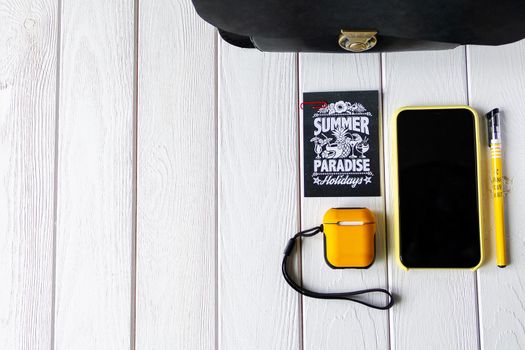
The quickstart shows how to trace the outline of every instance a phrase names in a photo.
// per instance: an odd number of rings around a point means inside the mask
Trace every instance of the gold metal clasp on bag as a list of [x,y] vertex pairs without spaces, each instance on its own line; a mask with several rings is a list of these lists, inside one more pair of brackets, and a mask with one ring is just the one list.
[[372,48],[376,45],[377,41],[376,35],[378,31],[357,31],[341,30],[338,42],[341,48],[348,51],[356,53],[366,51]]

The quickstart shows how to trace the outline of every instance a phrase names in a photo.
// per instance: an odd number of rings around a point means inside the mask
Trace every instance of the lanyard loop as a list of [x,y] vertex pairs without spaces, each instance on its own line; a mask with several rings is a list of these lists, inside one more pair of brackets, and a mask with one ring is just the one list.
[[[288,242],[284,251],[284,256],[282,262],[282,270],[283,276],[286,281],[294,290],[303,295],[314,298],[321,299],[333,299],[353,301],[372,308],[382,310],[386,310],[392,307],[394,303],[393,295],[388,291],[384,289],[378,288],[360,290],[348,292],[332,293],[321,293],[309,290],[301,286],[294,281],[289,274],[287,268],[287,261],[292,252],[298,238],[303,237],[310,237],[314,236],[320,232],[323,232],[323,225],[321,225],[307,230],[301,231],[294,235]],[[370,293],[381,293],[388,296],[388,303],[385,305],[376,305],[354,297],[365,295]]]

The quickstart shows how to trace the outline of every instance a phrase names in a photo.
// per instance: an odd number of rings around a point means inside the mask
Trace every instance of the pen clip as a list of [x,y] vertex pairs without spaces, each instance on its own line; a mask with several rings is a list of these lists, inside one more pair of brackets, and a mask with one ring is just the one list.
[[494,108],[485,115],[487,119],[488,135],[488,146],[490,147],[492,143],[491,143],[493,139],[499,139],[499,135],[500,131],[499,129],[500,125],[500,120],[499,115],[500,113],[499,108]]

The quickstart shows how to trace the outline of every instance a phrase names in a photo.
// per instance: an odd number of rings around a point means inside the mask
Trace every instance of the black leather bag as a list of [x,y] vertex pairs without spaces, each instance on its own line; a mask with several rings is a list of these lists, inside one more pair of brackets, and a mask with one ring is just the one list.
[[367,51],[374,52],[440,49],[452,48],[462,44],[499,45],[514,42],[525,38],[525,0],[358,0],[305,0],[192,0],[199,15],[208,22],[218,28],[223,39],[233,45],[248,48],[257,48],[264,51],[301,52],[358,52]]

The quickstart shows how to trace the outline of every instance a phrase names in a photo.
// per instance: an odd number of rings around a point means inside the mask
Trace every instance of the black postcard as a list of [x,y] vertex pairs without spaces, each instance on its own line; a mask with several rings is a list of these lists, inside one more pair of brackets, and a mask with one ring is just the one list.
[[343,197],[380,196],[381,194],[379,120],[378,110],[379,96],[378,91],[353,91],[349,92],[315,92],[303,94],[303,138],[304,160],[304,197]]

